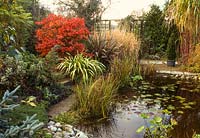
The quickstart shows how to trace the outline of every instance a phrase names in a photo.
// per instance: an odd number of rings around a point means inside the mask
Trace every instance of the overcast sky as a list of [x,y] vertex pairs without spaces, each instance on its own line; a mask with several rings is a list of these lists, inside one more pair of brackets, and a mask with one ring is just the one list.
[[[108,8],[103,16],[103,18],[108,19],[118,19],[123,18],[132,13],[132,11],[143,11],[141,10],[147,11],[149,10],[149,6],[152,4],[156,4],[162,6],[163,6],[166,0],[111,0],[111,4],[109,8]],[[39,0],[44,4],[49,6],[47,7],[55,8],[55,6],[53,6],[53,2],[57,1],[55,0]],[[105,3],[106,0],[101,0]]]

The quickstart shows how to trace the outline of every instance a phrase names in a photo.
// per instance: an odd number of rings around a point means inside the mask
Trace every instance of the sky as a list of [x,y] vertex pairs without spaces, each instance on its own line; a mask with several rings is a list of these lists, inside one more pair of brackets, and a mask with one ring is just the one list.
[[[166,0],[111,0],[111,4],[108,9],[107,9],[103,15],[103,18],[106,19],[120,19],[125,17],[129,15],[134,11],[140,12],[143,11],[148,11],[151,4],[155,4],[161,6],[161,8],[164,4]],[[56,7],[52,5],[54,4],[55,0],[40,0],[42,4],[43,4],[51,8],[52,9],[56,9]],[[106,2],[108,0],[102,0],[105,5],[107,5]]]

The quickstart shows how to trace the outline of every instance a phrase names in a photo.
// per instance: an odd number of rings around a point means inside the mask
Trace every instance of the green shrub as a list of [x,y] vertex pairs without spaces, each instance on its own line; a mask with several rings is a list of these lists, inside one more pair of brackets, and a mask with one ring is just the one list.
[[14,52],[13,48],[14,49],[18,49],[16,50],[22,51],[21,47],[24,47],[30,37],[30,32],[32,28],[33,24],[32,15],[24,10],[23,7],[18,4],[18,2],[11,0],[13,1],[0,1],[0,52],[2,51],[7,53],[8,52]]
[[177,37],[176,39],[174,33],[172,33],[169,38],[167,46],[167,59],[170,60],[175,60],[176,58],[176,49],[177,45],[176,47],[177,39]]
[[114,98],[117,90],[118,90],[118,83],[114,78],[114,77],[110,75],[106,77],[101,77],[93,82],[94,81],[90,81],[87,85],[82,84],[78,85],[75,89],[75,91],[77,99],[75,106],[75,109],[81,118],[85,119],[90,118],[106,118],[109,116]]
[[17,107],[12,111],[11,111],[8,113],[7,113],[5,118],[8,118],[9,120],[9,124],[15,124],[15,125],[20,123],[22,121],[20,120],[25,120],[26,118],[26,116],[32,116],[33,114],[37,114],[37,119],[41,122],[47,123],[48,121],[48,116],[44,105],[42,104],[37,104],[37,106],[33,107],[33,106],[21,104],[21,105]]
[[16,138],[29,137],[33,136],[34,132],[41,128],[44,124],[40,122],[38,121],[40,120],[35,120],[36,114],[29,117],[27,116],[25,120],[20,124],[19,123],[14,125],[15,124],[10,124],[10,120],[14,119],[15,115],[15,113],[14,112],[12,118],[9,118],[8,120],[8,113],[19,106],[19,104],[14,103],[14,99],[18,98],[15,96],[14,95],[19,88],[19,85],[16,89],[10,92],[8,91],[5,92],[3,97],[1,101],[0,102],[0,137],[3,138],[9,138],[14,137]]
[[58,69],[62,71],[65,74],[69,76],[72,80],[79,81],[83,81],[83,83],[87,83],[87,82],[90,78],[94,78],[97,75],[103,73],[104,69],[105,71],[105,66],[100,62],[96,60],[94,60],[88,57],[84,57],[82,54],[78,54],[73,57],[71,56],[66,57],[60,64],[59,63]]
[[168,34],[166,25],[165,25],[163,12],[160,10],[159,6],[155,5],[152,5],[150,11],[144,14],[143,16],[143,20],[145,20],[144,24],[144,28],[143,30],[141,50],[143,56],[154,55],[165,56],[163,53],[166,51],[168,38],[169,38],[169,34]]
[[53,56],[43,58],[39,57],[36,57],[35,55],[27,53],[22,53],[15,57],[11,57],[7,56],[1,58],[2,60],[2,66],[0,69],[0,92],[2,93],[7,89],[12,89],[18,85],[21,85],[22,89],[19,94],[21,95],[19,96],[28,96],[32,95],[38,97],[36,98],[41,99],[44,97],[44,93],[47,89],[52,93],[57,94],[61,93],[62,88],[59,87],[61,86],[57,84],[58,78],[52,73],[56,66],[57,61],[55,60],[53,61],[49,58]]

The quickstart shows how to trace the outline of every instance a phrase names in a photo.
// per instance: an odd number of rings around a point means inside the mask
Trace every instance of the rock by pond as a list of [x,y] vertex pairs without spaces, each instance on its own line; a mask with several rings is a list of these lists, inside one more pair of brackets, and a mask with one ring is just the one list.
[[49,132],[53,137],[54,138],[89,138],[85,133],[77,129],[70,125],[61,125],[59,122],[49,121],[47,125],[47,128]]

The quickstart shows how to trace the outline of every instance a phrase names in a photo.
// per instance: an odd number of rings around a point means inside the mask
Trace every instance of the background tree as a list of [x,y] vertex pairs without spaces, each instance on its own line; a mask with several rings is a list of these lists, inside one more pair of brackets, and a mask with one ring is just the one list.
[[99,21],[100,20],[102,15],[106,8],[103,5],[101,0],[59,0],[59,3],[57,4],[63,5],[67,6],[66,7],[67,12],[73,15],[74,16],[81,17],[79,18],[84,18],[86,23],[86,26],[91,30],[95,22]]
[[154,55],[158,54],[163,55],[163,52],[166,50],[167,46],[168,38],[167,29],[165,25],[164,24],[164,17],[162,12],[159,7],[160,6],[154,5],[152,5],[150,11],[142,16],[145,21],[144,26],[144,30],[142,46],[142,53],[148,55]]
[[[33,21],[35,22],[40,20],[45,17],[50,13],[50,11],[40,5],[39,0],[17,0],[18,4],[22,6],[25,10],[27,12],[31,13]],[[28,38],[28,40],[25,45],[26,49],[27,50],[31,52],[31,53],[35,53],[36,54],[35,48],[36,42],[36,38],[34,37],[35,33],[35,31],[37,28],[37,27],[34,23],[30,29],[29,27],[29,33],[31,37]]]
[[[11,0],[9,1],[0,1],[0,25],[1,29],[0,34],[1,41],[0,45],[1,51],[7,51],[12,48],[15,48],[19,50],[20,52],[21,48],[21,47],[25,46],[25,44],[30,36],[30,33],[29,33],[31,26],[32,28],[33,23],[31,14],[25,11],[22,6],[18,5],[18,4],[15,0]],[[11,33],[6,34],[9,29]],[[8,39],[13,40],[11,41],[7,41]],[[10,28],[12,28],[12,32],[11,30]],[[10,43],[13,42],[15,43]]]

